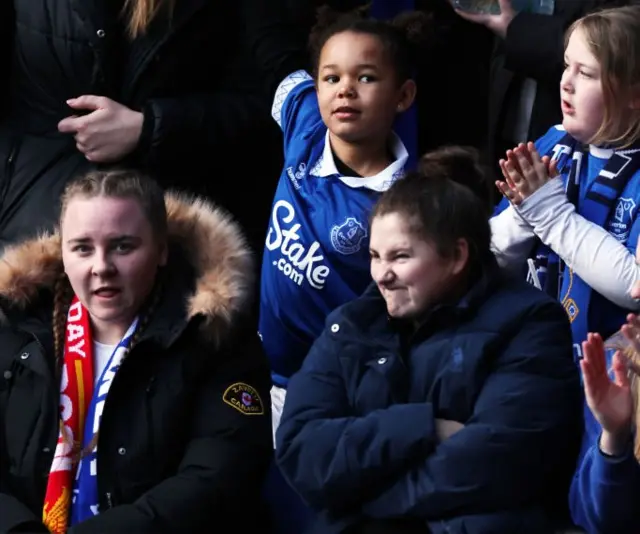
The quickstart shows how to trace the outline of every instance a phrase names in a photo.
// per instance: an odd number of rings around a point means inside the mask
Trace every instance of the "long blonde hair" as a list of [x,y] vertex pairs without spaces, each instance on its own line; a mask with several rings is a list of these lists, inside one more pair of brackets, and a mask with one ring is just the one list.
[[127,25],[127,32],[132,39],[145,34],[151,22],[160,12],[165,11],[166,16],[171,16],[174,6],[175,0],[126,0],[123,9],[128,20]]
[[633,99],[640,99],[640,5],[606,9],[589,14],[573,23],[566,32],[565,47],[574,31],[580,30],[587,43],[590,50],[600,65],[602,90],[604,99],[604,115],[602,124],[589,143],[597,145],[609,144],[621,149],[640,139],[640,108],[632,109],[629,105]]

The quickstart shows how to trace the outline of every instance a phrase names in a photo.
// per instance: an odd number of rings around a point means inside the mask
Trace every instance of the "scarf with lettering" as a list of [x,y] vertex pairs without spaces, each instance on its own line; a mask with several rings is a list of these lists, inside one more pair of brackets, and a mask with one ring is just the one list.
[[[628,182],[640,168],[640,144],[637,143],[626,149],[614,152],[596,178],[581,195],[581,190],[587,182],[589,147],[581,144],[567,134],[555,145],[549,154],[557,163],[558,171],[562,174],[568,173],[566,188],[567,197],[585,219],[605,229],[611,217],[617,217],[616,210],[619,199]],[[567,268],[562,260],[548,247],[541,245],[536,250],[534,263],[537,277],[545,291],[562,303],[569,317],[575,345],[581,343],[593,327],[589,324],[590,306],[594,290],[571,269]],[[619,309],[620,325],[624,323],[628,310]],[[616,237],[624,245],[629,234]]]
[[60,430],[46,490],[43,512],[43,522],[52,534],[64,534],[70,526],[98,514],[98,502],[96,462],[97,444],[92,443],[99,427],[102,408],[114,375],[127,351],[137,324],[136,319],[114,351],[94,389],[93,344],[88,312],[75,295],[68,313],[65,332],[64,353],[60,388]]

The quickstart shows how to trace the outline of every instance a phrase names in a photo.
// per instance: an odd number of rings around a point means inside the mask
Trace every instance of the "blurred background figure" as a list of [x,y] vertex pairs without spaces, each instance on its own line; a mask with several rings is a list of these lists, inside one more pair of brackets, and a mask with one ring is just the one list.
[[[4,1],[0,7],[0,62],[4,75],[0,90],[0,247],[52,226],[57,216],[57,199],[68,180],[90,169],[122,165],[149,172],[164,186],[176,186],[209,196],[230,209],[247,229],[254,244],[261,241],[270,202],[249,207],[247,191],[261,198],[260,191],[272,191],[280,164],[277,131],[269,122],[268,104],[246,51],[241,2],[207,2],[203,0],[132,0],[100,1],[45,0],[34,3]],[[250,147],[254,165],[247,165],[246,151]]]
[[560,123],[562,119],[558,86],[564,67],[564,49],[565,31],[572,23],[590,11],[607,7],[614,7],[636,3],[628,0],[531,0],[529,10],[517,12],[511,0],[494,0],[498,7],[499,14],[471,14],[461,10],[456,11],[462,18],[486,28],[496,36],[492,55],[488,96],[489,107],[485,150],[489,163],[494,164],[510,149],[520,143],[541,137],[551,125]]

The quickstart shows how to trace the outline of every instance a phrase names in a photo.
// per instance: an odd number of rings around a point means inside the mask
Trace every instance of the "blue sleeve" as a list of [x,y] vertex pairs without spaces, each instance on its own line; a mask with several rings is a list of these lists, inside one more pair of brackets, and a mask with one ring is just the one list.
[[524,503],[541,502],[559,482],[560,474],[573,472],[582,428],[581,414],[582,394],[578,370],[573,362],[571,336],[565,312],[558,303],[547,303],[532,309],[522,320],[522,327],[499,355],[475,404],[473,414],[463,429],[438,445],[433,453],[417,466],[411,468],[383,493],[363,508],[365,515],[376,518],[406,516],[421,518],[443,518],[448,516],[484,513],[507,509],[516,509]]
[[315,129],[323,124],[318,104],[314,81],[306,71],[297,71],[283,80],[277,89],[272,108],[272,116],[283,131],[284,139],[284,152],[287,153],[293,139],[298,138],[305,133]]
[[640,522],[640,507],[638,503],[640,496],[640,466],[633,453],[632,443],[623,456],[616,458],[607,457],[600,451],[598,443],[601,432],[601,428],[586,405],[585,408],[585,430],[582,449],[576,472],[571,486],[569,503],[573,522],[590,533],[609,534],[637,533]]
[[556,145],[567,133],[562,127],[561,125],[556,125],[548,129],[546,133],[535,141],[536,149],[540,155],[552,155],[553,149]]
[[336,511],[358,506],[379,492],[390,477],[405,471],[407,463],[430,454],[436,440],[432,407],[430,403],[399,404],[361,416],[354,413],[348,393],[348,386],[341,372],[341,358],[350,358],[339,350],[348,350],[334,341],[331,332],[325,331],[313,346],[301,369],[289,382],[284,410],[277,436],[276,459],[287,481],[314,509]]

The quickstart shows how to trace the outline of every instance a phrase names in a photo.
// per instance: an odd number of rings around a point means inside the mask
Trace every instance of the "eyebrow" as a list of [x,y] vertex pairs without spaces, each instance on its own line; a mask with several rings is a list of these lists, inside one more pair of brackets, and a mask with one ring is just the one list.
[[[377,70],[378,67],[374,64],[364,63],[366,64],[361,64],[357,65],[357,68],[362,69],[370,69]],[[324,69],[334,69],[338,68],[338,65],[332,64],[328,64],[330,65],[325,65],[321,68]]]
[[[410,253],[414,250],[409,246],[398,246],[386,251],[386,255],[391,255],[396,254],[400,252]],[[374,253],[378,254],[377,250],[371,247],[369,249],[370,253]]]
[[[584,63],[578,62],[576,63],[582,67],[584,67],[593,70],[598,70],[599,68],[599,66],[595,65],[589,65]],[[564,61],[565,63],[569,63],[570,62],[570,58],[566,55],[564,57]]]
[[[141,238],[137,236],[126,234],[121,235],[113,236],[107,238],[108,241],[112,243],[118,243],[128,241],[132,241],[137,242],[141,241]],[[88,237],[80,237],[76,238],[72,238],[67,241],[68,244],[87,244],[93,242],[92,238]]]

